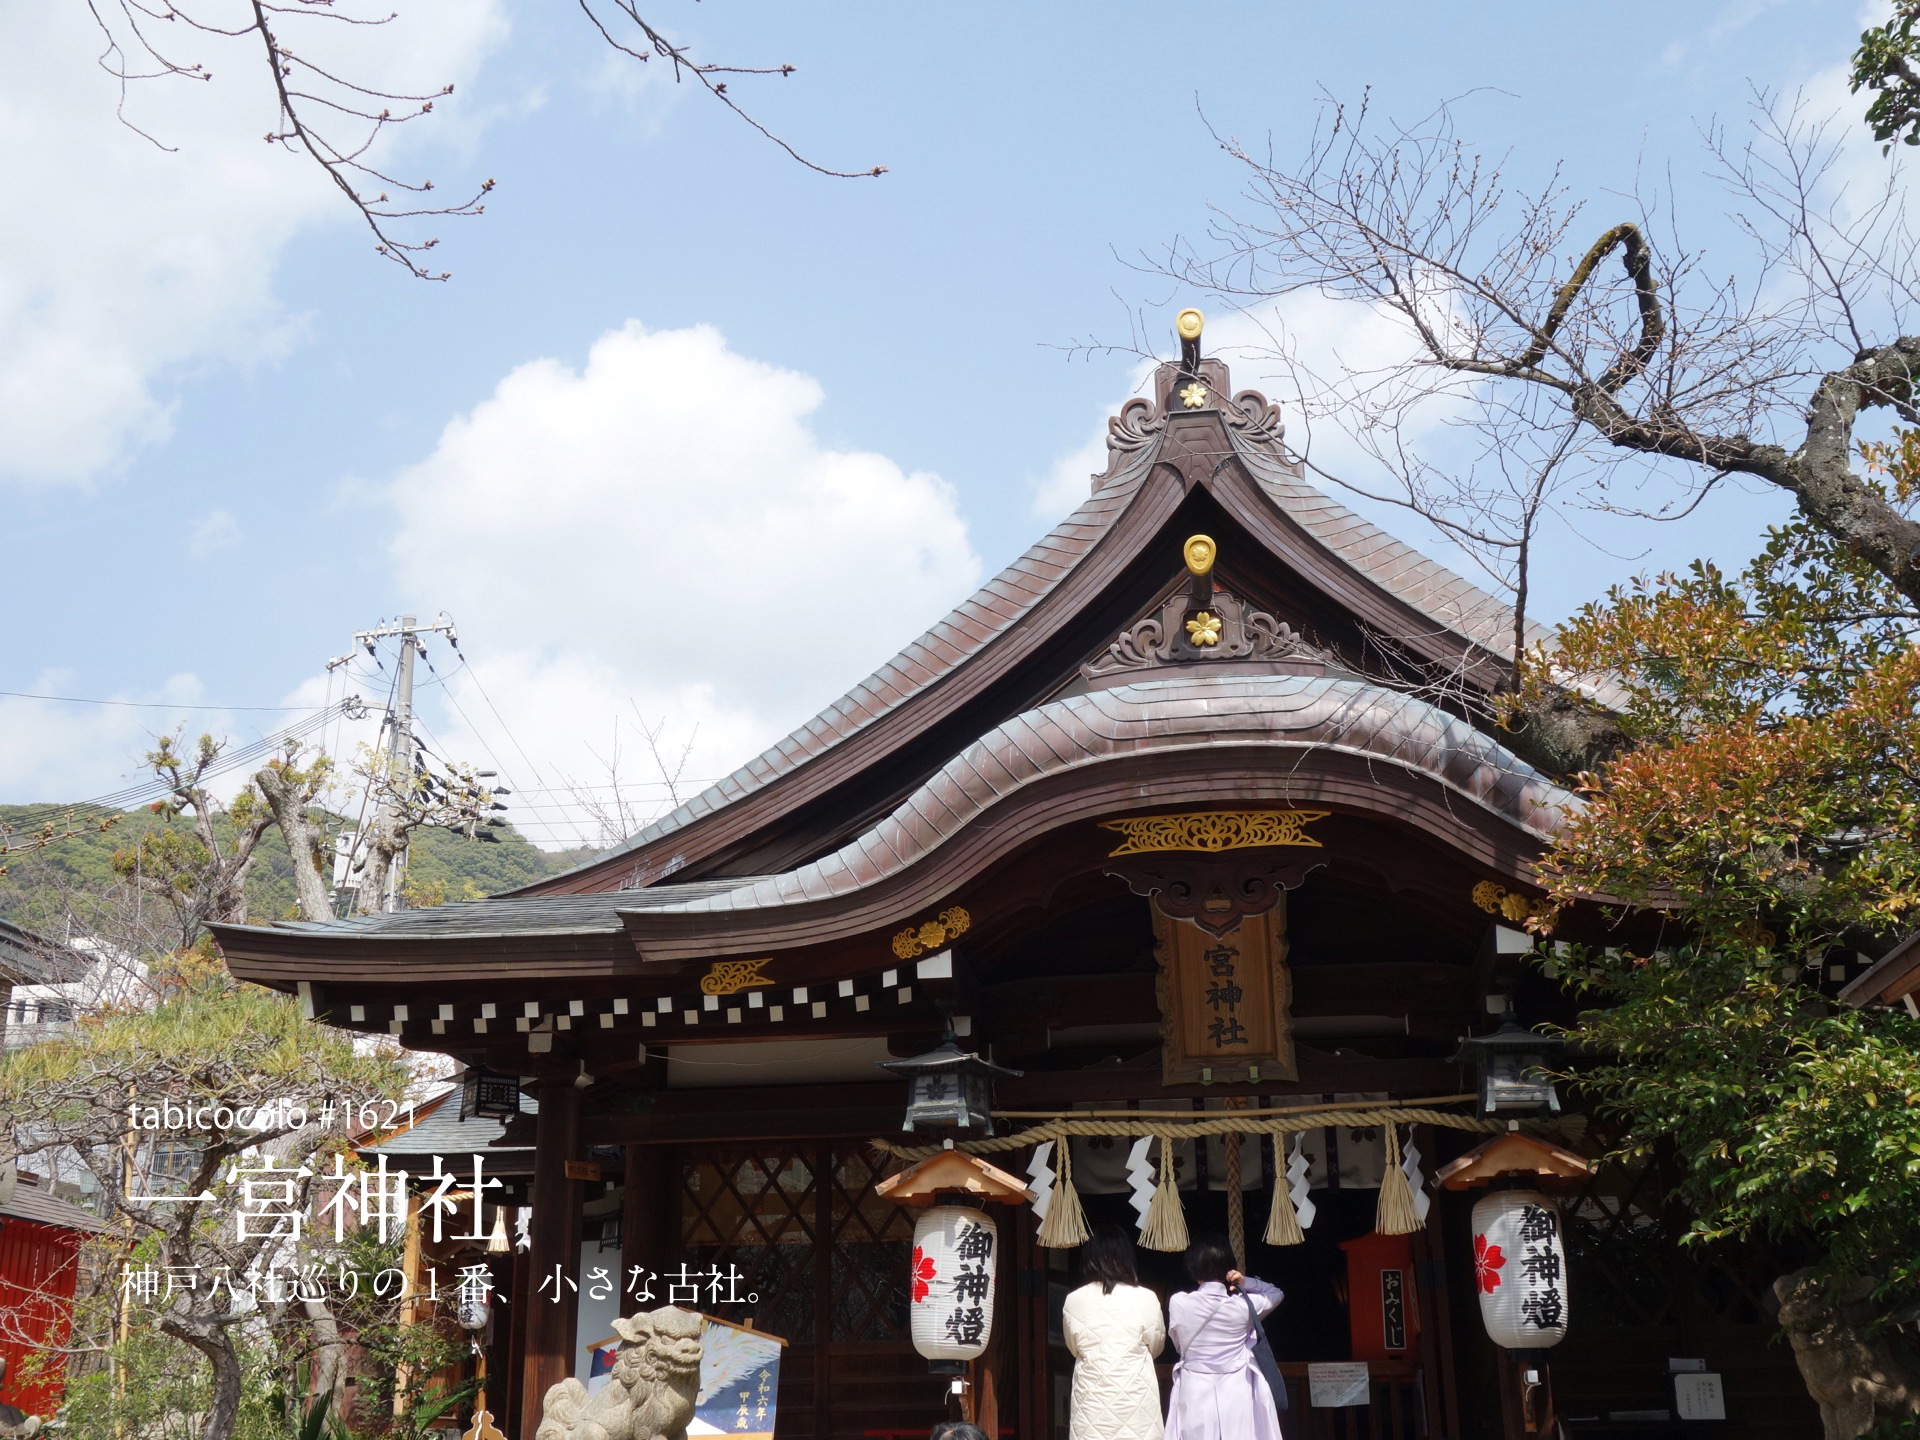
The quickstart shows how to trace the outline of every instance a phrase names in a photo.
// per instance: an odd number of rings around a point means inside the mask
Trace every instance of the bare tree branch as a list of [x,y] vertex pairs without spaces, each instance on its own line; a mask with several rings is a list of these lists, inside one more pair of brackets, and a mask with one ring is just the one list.
[[[278,115],[265,140],[318,166],[372,233],[377,253],[404,267],[415,278],[445,281],[451,272],[430,268],[426,258],[440,243],[436,236],[417,237],[417,223],[479,216],[496,182],[489,177],[463,199],[439,204],[431,178],[403,179],[376,162],[375,151],[389,130],[433,113],[436,102],[454,93],[452,83],[418,93],[371,84],[322,59],[325,32],[312,27],[324,23],[374,29],[392,23],[395,14],[356,13],[348,0],[245,0],[244,23],[221,23],[213,18],[219,0],[83,0],[105,41],[97,62],[119,85],[117,112],[123,124],[164,151],[175,149],[128,116],[128,99],[133,83],[169,79],[212,81],[213,73],[201,60],[182,58],[159,34],[167,26],[213,43],[256,40],[273,86]],[[612,48],[636,60],[666,59],[677,81],[690,76],[732,113],[804,167],[823,175],[842,178],[878,177],[885,166],[843,171],[813,161],[736,101],[727,76],[791,76],[792,64],[750,68],[698,61],[640,14],[633,0],[577,0],[592,26]],[[302,24],[317,46],[289,39]],[[603,20],[599,5],[609,5],[619,18]]]
[[[1839,179],[1837,141],[1801,102],[1760,95],[1744,147],[1708,132],[1709,170],[1734,197],[1734,220],[1755,243],[1753,262],[1738,278],[1708,279],[1679,239],[1653,241],[1663,204],[1641,196],[1638,217],[1609,226],[1577,259],[1562,260],[1583,213],[1557,174],[1528,193],[1511,190],[1500,169],[1461,141],[1447,107],[1408,127],[1330,102],[1302,163],[1286,168],[1227,137],[1220,142],[1250,180],[1244,215],[1221,209],[1200,245],[1178,240],[1149,268],[1252,314],[1302,292],[1362,305],[1405,333],[1404,359],[1316,372],[1283,344],[1274,351],[1296,386],[1303,419],[1339,425],[1378,466],[1391,488],[1332,474],[1329,478],[1421,513],[1514,591],[1533,526],[1579,481],[1578,505],[1670,519],[1728,475],[1750,475],[1791,495],[1801,511],[1912,598],[1920,600],[1920,521],[1853,463],[1861,413],[1878,407],[1916,424],[1914,381],[1920,370],[1920,269],[1896,166],[1879,189]],[[1679,497],[1648,508],[1630,503],[1609,479],[1623,460],[1679,488]],[[1477,436],[1477,462],[1435,449],[1434,434]],[[1615,276],[1600,263],[1617,248],[1623,263]]]

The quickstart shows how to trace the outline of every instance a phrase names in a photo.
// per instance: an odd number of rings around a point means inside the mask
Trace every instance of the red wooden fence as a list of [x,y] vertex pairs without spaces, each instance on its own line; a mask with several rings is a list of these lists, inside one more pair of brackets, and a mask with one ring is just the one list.
[[82,1238],[76,1232],[12,1217],[0,1218],[0,1357],[6,1361],[6,1379],[0,1385],[0,1402],[12,1404],[28,1414],[51,1416],[62,1394],[64,1364],[33,1370],[28,1362],[43,1353],[42,1347],[65,1343],[78,1271],[78,1249]]

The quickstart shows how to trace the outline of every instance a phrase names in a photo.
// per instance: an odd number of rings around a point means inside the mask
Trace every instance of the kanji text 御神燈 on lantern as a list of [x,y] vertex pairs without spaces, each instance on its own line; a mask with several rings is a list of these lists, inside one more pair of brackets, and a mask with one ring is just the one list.
[[1472,1218],[1475,1281],[1485,1329],[1496,1344],[1512,1350],[1543,1349],[1557,1345],[1566,1335],[1568,1312],[1566,1266],[1558,1211],[1546,1195],[1534,1190],[1496,1190],[1482,1198],[1474,1207]]
[[910,1284],[910,1334],[916,1350],[930,1360],[963,1361],[976,1358],[986,1349],[993,1324],[998,1230],[992,1218],[980,1209],[962,1206],[934,1206],[919,1216],[915,1229]]

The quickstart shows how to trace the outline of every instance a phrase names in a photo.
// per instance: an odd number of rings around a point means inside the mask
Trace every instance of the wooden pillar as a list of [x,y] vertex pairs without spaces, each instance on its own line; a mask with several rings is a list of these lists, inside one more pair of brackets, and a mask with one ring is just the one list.
[[649,1252],[650,1196],[645,1192],[649,1177],[645,1165],[646,1147],[630,1143],[625,1148],[621,1237],[620,1272],[617,1284],[616,1314],[623,1317],[644,1307],[634,1299],[629,1290],[636,1268],[644,1272],[657,1268]]
[[[580,1184],[565,1177],[566,1162],[576,1158],[581,1094],[569,1078],[543,1079],[537,1089],[538,1112],[535,1129],[535,1169],[531,1197],[530,1248],[527,1254],[529,1277],[519,1434],[529,1440],[538,1428],[545,1391],[569,1375],[577,1316],[577,1293],[566,1286],[566,1279],[578,1284]],[[556,1273],[561,1276],[559,1297],[553,1295]]]
[[[1461,1432],[1454,1343],[1451,1328],[1451,1291],[1445,1257],[1444,1219],[1451,1196],[1448,1192],[1434,1193],[1424,1228],[1411,1237],[1420,1314],[1419,1351],[1430,1431],[1443,1440],[1458,1440]],[[1433,1127],[1421,1126],[1416,1134],[1422,1153],[1438,1163],[1438,1139]]]
[[1543,1440],[1558,1433],[1550,1375],[1545,1351],[1516,1352],[1497,1346],[1504,1440]]
[[511,1277],[507,1317],[509,1328],[505,1371],[500,1372],[505,1387],[494,1412],[511,1425],[523,1415],[526,1372],[525,1358],[532,1312],[530,1269],[527,1255],[515,1249],[507,1255]]
[[815,1209],[813,1229],[815,1270],[814,1279],[814,1345],[813,1360],[814,1425],[816,1440],[830,1440],[831,1431],[832,1292],[834,1157],[831,1142],[821,1141],[814,1149]]
[[628,1291],[635,1267],[655,1276],[666,1275],[679,1261],[680,1237],[679,1189],[681,1182],[681,1152],[678,1146],[650,1144],[626,1145],[625,1180],[621,1231],[623,1271],[620,1312],[624,1315],[665,1303],[665,1292],[656,1285],[654,1301],[639,1302]]
[[1008,1317],[1016,1326],[1010,1338],[1017,1367],[1018,1421],[1015,1428],[1020,1436],[1045,1437],[1052,1434],[1048,1389],[1046,1251],[1036,1243],[1036,1228],[1022,1215],[1013,1227],[1015,1266],[1015,1304],[1008,1307]]

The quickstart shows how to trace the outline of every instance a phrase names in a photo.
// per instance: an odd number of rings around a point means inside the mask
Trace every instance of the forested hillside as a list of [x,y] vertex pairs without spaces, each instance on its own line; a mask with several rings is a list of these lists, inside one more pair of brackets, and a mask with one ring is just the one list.
[[[119,812],[78,805],[71,814],[89,827],[110,820],[107,826],[5,857],[6,873],[0,876],[0,918],[52,936],[63,932],[75,892],[99,897],[117,884],[112,861],[116,851],[131,850],[143,832],[169,825],[186,830],[189,823],[141,811]],[[500,893],[575,866],[590,856],[591,850],[542,851],[509,825],[498,830],[499,843],[482,843],[445,830],[426,828],[414,832],[408,888],[416,904],[440,903]],[[251,919],[268,920],[293,917],[296,909],[291,869],[284,842],[277,829],[268,830],[246,888]],[[0,806],[0,829],[11,830],[16,845],[28,837],[30,818],[44,819],[49,806]],[[330,817],[327,834],[346,823]]]

